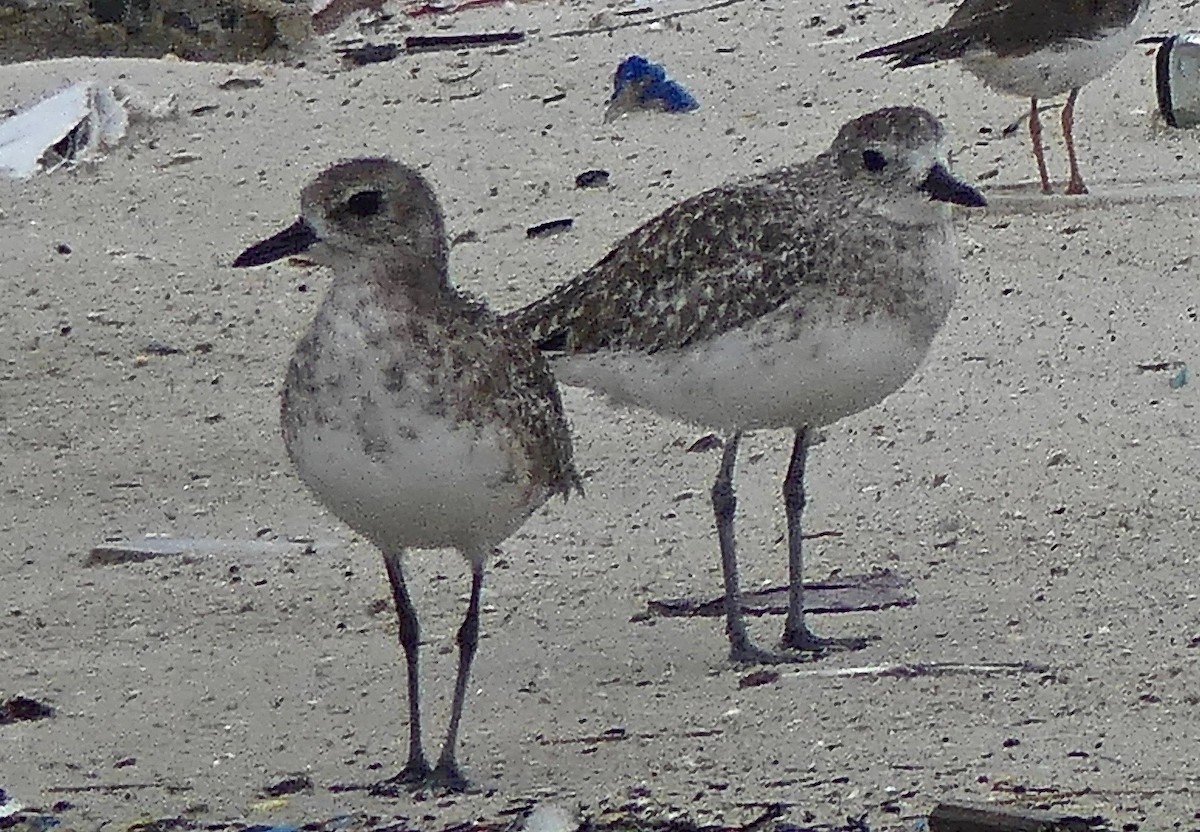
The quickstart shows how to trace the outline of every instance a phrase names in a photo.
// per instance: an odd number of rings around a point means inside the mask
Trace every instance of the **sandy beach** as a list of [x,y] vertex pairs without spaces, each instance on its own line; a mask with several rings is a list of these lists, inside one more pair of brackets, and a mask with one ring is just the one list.
[[[183,817],[189,824],[300,824],[336,816],[402,818],[418,830],[506,818],[506,809],[541,800],[595,812],[637,798],[735,828],[774,802],[801,829],[865,815],[871,830],[907,829],[941,799],[1064,807],[1130,829],[1200,829],[1200,676],[1198,383],[1170,384],[1184,364],[1200,368],[1197,131],[1168,129],[1156,118],[1152,55],[1140,47],[1080,95],[1076,131],[1088,197],[1041,196],[1025,129],[1001,136],[1028,103],[994,94],[954,64],[894,72],[854,54],[941,23],[953,6],[906,0],[893,5],[750,0],[700,12],[700,2],[655,2],[653,15],[602,17],[598,23],[645,22],[596,32],[600,3],[549,0],[408,19],[397,5],[373,43],[436,32],[526,31],[515,47],[421,54],[350,68],[332,50],[357,32],[353,23],[315,44],[299,66],[85,58],[0,66],[0,113],[85,77],[126,86],[148,104],[175,97],[175,116],[139,122],[105,159],[19,181],[0,178],[0,425],[3,429],[0,567],[0,696],[26,695],[54,707],[54,718],[0,726],[0,788],[24,806],[52,807],[69,829],[124,828],[142,818]],[[812,618],[823,633],[876,636],[868,650],[785,669],[773,684],[741,687],[748,670],[730,667],[720,619],[644,617],[650,599],[719,596],[721,580],[708,494],[720,453],[686,451],[707,430],[616,407],[581,389],[563,389],[587,499],[550,503],[508,542],[487,576],[483,633],[463,729],[460,759],[483,793],[427,800],[373,796],[363,789],[402,765],[406,743],[403,669],[382,560],[310,497],[291,469],[278,434],[278,389],[289,353],[325,289],[321,271],[284,264],[247,273],[229,268],[235,254],[295,218],[299,190],[316,171],[345,156],[383,153],[420,167],[436,188],[448,217],[454,281],[507,311],[589,267],[619,238],[668,205],[718,183],[814,156],[850,117],[892,103],[926,106],[947,124],[957,173],[987,193],[991,207],[957,219],[963,270],[959,299],[922,370],[883,404],[828,428],[810,456],[808,528],[838,532],[808,546],[811,578],[888,568],[912,580],[914,606]],[[779,490],[791,437],[769,431],[747,439],[738,475],[744,585],[781,585],[786,575]],[[424,680],[431,742],[444,728],[468,573],[454,552],[417,552],[411,586],[425,627]],[[613,69],[630,52],[660,62],[701,101],[693,114],[641,113],[603,122]],[[228,541],[221,550],[105,567],[84,565],[95,545],[149,535]],[[821,677],[810,670],[937,662],[1034,664],[1031,672]],[[1045,116],[1050,174],[1066,179],[1056,111]],[[1188,29],[1187,12],[1156,4],[1148,34]],[[298,773],[313,781],[302,793],[264,802],[263,788]],[[576,175],[598,167],[611,173],[608,189],[576,189]],[[531,240],[527,226],[572,216],[570,231]],[[774,642],[783,618],[754,618],[755,637]]]

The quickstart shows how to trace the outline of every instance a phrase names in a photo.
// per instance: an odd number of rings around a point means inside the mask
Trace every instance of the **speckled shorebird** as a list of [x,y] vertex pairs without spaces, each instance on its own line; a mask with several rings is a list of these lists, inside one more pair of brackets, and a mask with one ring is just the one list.
[[893,68],[904,68],[959,58],[964,67],[992,89],[1030,99],[1029,130],[1043,193],[1053,192],[1044,158],[1038,100],[1068,93],[1060,118],[1071,171],[1066,194],[1087,193],[1078,165],[1073,134],[1074,108],[1081,87],[1111,71],[1137,40],[1147,19],[1148,0],[963,0],[944,26],[929,32],[864,52],[858,58],[888,57]]
[[[448,249],[442,213],[431,187],[417,171],[387,159],[365,158],[340,163],[320,174],[301,194],[301,218],[286,229],[242,252],[233,265],[253,267],[299,253],[334,272],[332,284],[292,357],[282,391],[281,419],[284,444],[302,479],[329,510],[382,551],[397,611],[400,641],[407,660],[410,753],[398,781],[457,790],[467,787],[456,760],[456,743],[470,669],[478,640],[480,598],[486,557],[553,494],[566,495],[581,484],[572,461],[571,441],[555,382],[545,360],[529,341],[505,326],[487,308],[456,290],[448,280]],[[471,586],[467,612],[457,636],[460,656],[447,735],[437,766],[431,772],[422,749],[418,673],[419,622],[406,586],[402,557],[408,548],[456,548],[470,564]]]
[[[615,400],[729,432],[712,494],[726,593],[726,626],[734,662],[770,662],[800,659],[812,651],[862,646],[863,639],[824,640],[809,631],[804,620],[801,533],[807,441],[811,430],[878,403],[912,376],[946,317],[955,293],[958,265],[948,203],[982,207],[984,197],[949,173],[941,124],[925,110],[890,107],[846,123],[828,150],[807,162],[713,189],[674,205],[624,238],[591,269],[510,317],[551,355],[558,381],[599,390]],[[741,433],[762,428],[794,428],[791,462],[782,488],[787,518],[790,594],[782,645],[800,653],[777,653],[756,647],[748,636],[742,614],[733,525],[736,504],[732,478]]]

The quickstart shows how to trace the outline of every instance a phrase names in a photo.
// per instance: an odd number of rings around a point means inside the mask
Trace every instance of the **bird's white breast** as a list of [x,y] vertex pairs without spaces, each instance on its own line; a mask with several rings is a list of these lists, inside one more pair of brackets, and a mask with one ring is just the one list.
[[340,316],[325,316],[322,346],[316,353],[314,371],[319,396],[326,397],[320,418],[300,417],[296,404],[283,414],[288,451],[302,479],[335,515],[377,544],[419,548],[456,547],[468,557],[481,558],[517,528],[538,504],[516,473],[510,445],[500,427],[459,422],[447,415],[434,379],[414,359],[397,390],[395,367],[407,365],[403,346],[392,343],[383,351],[366,344],[362,321]]
[[681,420],[720,429],[788,428],[825,425],[878,403],[907,380],[920,364],[927,347],[902,321],[878,313],[849,326],[835,319],[794,329],[786,321],[766,319],[749,328],[730,332],[702,345],[684,350],[666,350],[651,354],[624,352],[571,355],[557,359],[554,368],[560,382],[596,389],[618,402],[644,407]]

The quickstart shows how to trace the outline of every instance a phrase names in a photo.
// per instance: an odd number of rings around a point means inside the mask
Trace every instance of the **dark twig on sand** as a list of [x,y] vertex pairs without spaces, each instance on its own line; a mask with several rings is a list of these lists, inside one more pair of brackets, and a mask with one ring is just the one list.
[[551,34],[547,37],[554,38],[573,37],[607,33],[627,28],[667,21],[676,18],[715,10],[741,3],[746,0],[718,0],[720,1],[698,7],[671,12],[635,20],[631,20],[616,24],[563,31]]

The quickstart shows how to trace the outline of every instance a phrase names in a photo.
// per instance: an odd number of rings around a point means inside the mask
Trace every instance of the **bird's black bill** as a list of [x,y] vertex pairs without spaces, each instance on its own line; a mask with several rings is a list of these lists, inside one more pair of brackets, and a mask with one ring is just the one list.
[[979,191],[970,185],[958,179],[940,164],[934,164],[920,188],[929,193],[930,199],[970,207],[983,207],[987,205],[986,199]]
[[232,266],[238,268],[260,266],[290,256],[300,254],[308,249],[320,239],[310,224],[303,219],[298,219],[295,223],[274,235],[251,246],[244,251],[234,260]]

